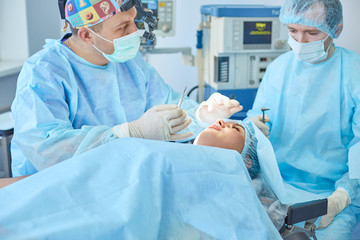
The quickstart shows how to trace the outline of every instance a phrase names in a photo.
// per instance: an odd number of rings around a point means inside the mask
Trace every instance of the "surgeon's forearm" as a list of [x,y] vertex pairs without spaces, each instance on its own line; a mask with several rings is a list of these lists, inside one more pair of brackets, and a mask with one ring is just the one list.
[[20,148],[22,152],[35,168],[38,171],[42,170],[77,155],[116,139],[116,138],[110,127],[106,126],[95,126],[83,125],[80,130],[67,127],[59,127],[50,131],[45,131],[48,137],[45,138],[39,134],[40,130],[34,133],[30,132],[19,133],[11,140]]
[[359,181],[356,180],[358,179],[349,179],[349,172],[346,172],[335,184],[335,189],[337,189],[341,188],[347,192],[351,200],[349,201],[351,201],[360,197],[360,192]]
[[24,176],[16,177],[12,178],[8,178],[0,179],[0,189],[11,184],[27,177],[31,175],[26,175]]

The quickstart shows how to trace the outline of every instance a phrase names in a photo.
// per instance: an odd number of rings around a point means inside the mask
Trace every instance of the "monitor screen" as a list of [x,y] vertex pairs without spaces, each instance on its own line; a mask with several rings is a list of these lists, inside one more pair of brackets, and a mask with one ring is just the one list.
[[272,28],[272,22],[247,21],[245,21],[244,24],[244,45],[247,44],[271,44]]

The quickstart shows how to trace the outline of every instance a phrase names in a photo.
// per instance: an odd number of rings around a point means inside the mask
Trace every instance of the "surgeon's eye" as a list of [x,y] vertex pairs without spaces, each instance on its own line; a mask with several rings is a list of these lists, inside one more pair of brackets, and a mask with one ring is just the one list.
[[319,32],[310,32],[308,33],[312,36],[314,36],[318,35]]

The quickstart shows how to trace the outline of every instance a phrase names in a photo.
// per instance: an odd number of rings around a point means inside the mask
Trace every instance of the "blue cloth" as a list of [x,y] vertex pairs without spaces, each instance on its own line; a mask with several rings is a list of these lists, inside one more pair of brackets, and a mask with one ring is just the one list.
[[241,155],[237,151],[187,144],[173,143],[130,138],[123,138],[103,145],[46,169],[0,190],[0,239],[7,239],[145,239],[273,239],[281,239],[257,197]]
[[310,201],[324,198],[322,196],[296,188],[284,182],[280,173],[275,155],[271,143],[268,139],[256,126],[252,121],[249,121],[255,131],[255,135],[257,140],[257,146],[256,150],[260,166],[261,171],[259,176],[274,193],[279,200],[283,204],[292,204]]
[[[115,139],[111,128],[116,125],[138,119],[146,111],[155,105],[164,104],[178,104],[182,94],[174,92],[151,66],[145,62],[140,53],[133,59],[124,63],[110,63],[105,66],[99,66],[90,63],[78,56],[59,40],[48,40],[43,50],[28,59],[19,75],[15,99],[12,105],[12,109],[15,125],[15,129],[11,147],[13,176],[32,174],[78,154]],[[194,120],[198,103],[186,97],[181,105]],[[195,136],[203,129],[194,121],[186,131],[192,131]]]
[[[270,140],[273,146],[281,174],[285,182],[300,189],[326,197],[339,187],[344,188],[349,194],[353,205],[359,206],[360,189],[358,180],[353,178],[359,177],[359,172],[351,162],[360,162],[360,152],[355,153],[352,149],[358,149],[360,144],[360,85],[358,73],[360,66],[360,56],[346,49],[337,47],[332,57],[323,63],[313,65],[299,62],[292,52],[285,53],[269,65],[258,91],[254,104],[253,109],[248,112],[249,117],[260,114],[263,106],[271,109],[267,113],[270,118]],[[347,235],[354,225],[353,218],[354,213],[348,210],[335,218],[335,222],[343,216],[343,220],[350,225],[337,235],[333,232],[337,239],[347,239],[342,237]],[[356,174],[349,176],[349,168]],[[331,231],[328,227],[326,230]]]
[[351,240],[356,240],[360,239],[360,222],[355,228],[353,232]]
[[336,35],[336,31],[339,30],[338,25],[343,23],[342,6],[340,0],[286,0],[281,9],[279,18],[282,23],[287,24],[297,24],[315,27],[325,33],[331,36],[333,39],[338,37],[341,32]]
[[[282,204],[292,204],[310,201],[325,198],[324,194],[319,195],[299,189],[291,185],[284,182],[281,176],[273,149],[271,143],[259,129],[255,127],[256,138],[258,139],[258,144],[257,151],[261,169],[260,176],[275,194]],[[349,239],[351,238],[352,230],[357,222],[354,213],[360,212],[359,208],[353,205],[351,205],[335,217],[334,221],[326,228],[316,230],[316,235],[319,240],[326,240]],[[321,220],[321,216],[315,223],[317,226]],[[304,223],[299,223],[298,226],[303,227]]]

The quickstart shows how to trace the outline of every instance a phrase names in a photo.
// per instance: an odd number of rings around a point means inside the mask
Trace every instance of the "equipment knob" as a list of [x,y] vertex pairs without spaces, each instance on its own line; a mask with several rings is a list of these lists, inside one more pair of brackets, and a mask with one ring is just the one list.
[[171,29],[171,28],[168,24],[164,24],[166,25],[163,25],[162,30],[165,34],[166,33],[170,31]]
[[278,49],[283,49],[285,46],[285,41],[283,40],[277,40],[274,45],[276,50],[277,49],[280,50]]

